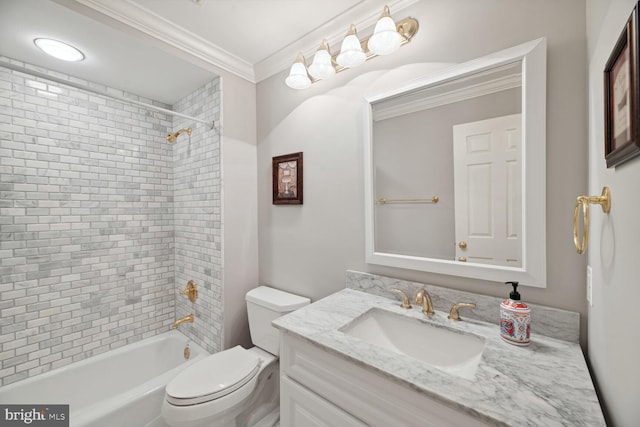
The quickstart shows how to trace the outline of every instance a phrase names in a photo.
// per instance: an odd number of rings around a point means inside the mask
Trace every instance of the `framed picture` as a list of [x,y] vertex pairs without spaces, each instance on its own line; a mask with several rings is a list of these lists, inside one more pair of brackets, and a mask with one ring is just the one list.
[[303,153],[300,152],[291,154],[273,157],[272,162],[273,186],[273,204],[287,204],[291,205],[296,204],[303,204]]
[[638,124],[639,117],[638,64],[638,41],[637,37],[638,11],[637,3],[621,34],[605,66],[604,73],[605,140],[605,156],[607,168],[614,167],[640,154],[640,142]]

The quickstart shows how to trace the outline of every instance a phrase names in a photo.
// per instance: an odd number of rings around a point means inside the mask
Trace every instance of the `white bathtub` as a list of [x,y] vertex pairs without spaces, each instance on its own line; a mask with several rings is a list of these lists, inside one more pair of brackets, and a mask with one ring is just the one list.
[[[175,330],[128,345],[40,375],[0,388],[0,404],[70,404],[70,427],[157,427],[166,425],[162,420],[160,414],[166,384],[183,368],[208,355],[206,351]],[[188,341],[192,357],[186,361],[183,355],[184,347]]]

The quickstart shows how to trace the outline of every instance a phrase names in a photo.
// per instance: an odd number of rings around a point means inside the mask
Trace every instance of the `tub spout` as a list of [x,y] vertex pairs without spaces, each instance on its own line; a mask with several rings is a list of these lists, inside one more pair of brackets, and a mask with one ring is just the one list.
[[189,314],[189,315],[183,317],[177,320],[172,324],[171,329],[176,329],[180,324],[185,323],[193,323],[194,321],[194,316],[193,314]]

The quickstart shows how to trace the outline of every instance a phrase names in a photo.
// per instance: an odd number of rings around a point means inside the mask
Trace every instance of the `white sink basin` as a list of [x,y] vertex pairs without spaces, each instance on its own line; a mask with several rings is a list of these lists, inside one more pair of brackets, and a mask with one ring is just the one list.
[[468,379],[473,378],[482,355],[485,340],[481,337],[425,322],[414,318],[374,308],[369,310],[339,330],[343,333],[389,350],[409,356],[446,372]]

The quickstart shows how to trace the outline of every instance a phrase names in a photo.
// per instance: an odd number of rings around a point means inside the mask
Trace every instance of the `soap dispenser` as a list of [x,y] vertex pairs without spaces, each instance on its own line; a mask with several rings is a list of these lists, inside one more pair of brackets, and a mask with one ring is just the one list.
[[528,345],[530,341],[530,308],[522,301],[519,293],[517,290],[518,282],[504,282],[514,287],[508,299],[503,300],[500,306],[500,329],[501,337],[506,341],[515,345]]

